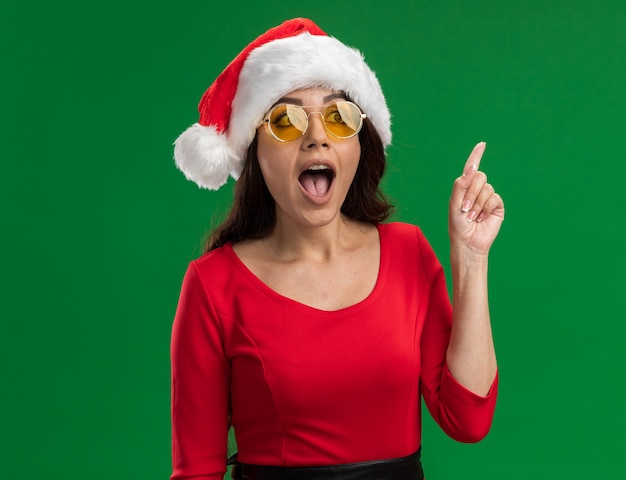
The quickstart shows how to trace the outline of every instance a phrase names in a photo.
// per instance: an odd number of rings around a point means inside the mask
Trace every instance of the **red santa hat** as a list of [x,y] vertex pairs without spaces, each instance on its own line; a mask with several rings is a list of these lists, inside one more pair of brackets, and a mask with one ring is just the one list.
[[203,95],[198,108],[200,115],[199,121],[188,128],[175,141],[174,155],[175,163],[187,178],[201,187],[216,190],[226,183],[229,175],[237,179],[243,168],[247,151],[266,112],[285,94],[298,89],[313,87],[321,87],[344,92],[348,98],[358,104],[373,124],[386,148],[391,142],[390,114],[379,83],[373,71],[366,65],[362,53],[329,36],[310,20],[299,18],[286,21],[263,34],[245,48],[225,69]]

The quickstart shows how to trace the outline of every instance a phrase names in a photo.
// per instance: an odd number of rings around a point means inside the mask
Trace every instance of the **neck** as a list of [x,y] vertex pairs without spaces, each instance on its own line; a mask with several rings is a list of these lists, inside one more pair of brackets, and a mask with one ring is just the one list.
[[327,262],[332,260],[343,251],[351,246],[356,238],[355,233],[361,229],[361,225],[339,214],[337,217],[327,224],[320,226],[309,226],[297,225],[278,216],[276,224],[271,234],[264,240],[267,246],[273,251],[277,258],[285,260],[306,259],[317,262]]

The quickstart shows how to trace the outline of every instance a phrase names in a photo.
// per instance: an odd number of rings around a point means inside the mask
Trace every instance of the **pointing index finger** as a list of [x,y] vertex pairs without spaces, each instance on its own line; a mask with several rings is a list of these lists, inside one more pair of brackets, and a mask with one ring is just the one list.
[[478,143],[473,149],[468,158],[464,167],[464,176],[470,176],[474,172],[478,170],[482,156],[485,150],[486,146],[486,142],[483,141]]

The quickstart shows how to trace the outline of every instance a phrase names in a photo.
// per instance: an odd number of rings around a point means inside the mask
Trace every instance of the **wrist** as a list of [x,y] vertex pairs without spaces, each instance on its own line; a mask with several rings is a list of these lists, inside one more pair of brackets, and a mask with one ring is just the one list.
[[487,266],[488,262],[488,251],[484,251],[475,249],[462,244],[457,244],[451,243],[450,253],[450,257],[452,268],[456,265],[461,266],[465,265],[474,267]]
[[488,255],[477,253],[465,247],[459,248],[451,248],[451,268],[453,287],[453,295],[456,303],[460,297],[468,295],[472,296],[477,295],[482,296],[486,294],[488,271]]

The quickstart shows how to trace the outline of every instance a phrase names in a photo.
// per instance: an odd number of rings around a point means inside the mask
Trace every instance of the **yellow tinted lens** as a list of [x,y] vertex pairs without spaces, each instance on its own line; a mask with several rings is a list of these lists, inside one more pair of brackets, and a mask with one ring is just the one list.
[[270,113],[268,124],[271,132],[279,139],[285,141],[294,140],[301,136],[306,129],[307,125],[307,116],[303,109],[294,105],[277,105]]
[[324,113],[324,120],[327,128],[330,133],[340,138],[348,138],[356,134],[360,129],[362,125],[362,117],[361,112],[356,105],[349,102],[339,102],[329,106]]

